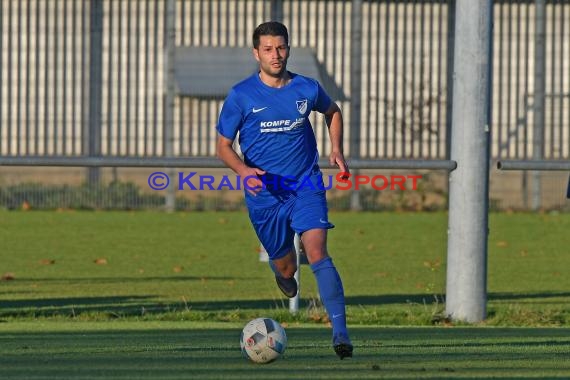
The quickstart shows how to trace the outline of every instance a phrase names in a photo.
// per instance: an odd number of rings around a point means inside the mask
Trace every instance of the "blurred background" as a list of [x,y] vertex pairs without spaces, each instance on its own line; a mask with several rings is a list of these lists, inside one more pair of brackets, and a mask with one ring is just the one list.
[[[257,69],[251,53],[251,36],[256,25],[269,20],[280,20],[289,27],[291,51],[289,70],[316,77],[343,109],[345,121],[345,153],[349,159],[402,159],[423,161],[449,159],[450,148],[455,0],[412,1],[226,0],[2,0],[0,10],[0,209],[131,209],[222,210],[244,209],[241,190],[185,190],[155,191],[148,186],[148,176],[158,169],[116,164],[111,167],[76,167],[64,159],[81,157],[137,160],[169,157],[207,159],[211,168],[170,168],[162,170],[170,174],[196,172],[200,175],[235,176],[215,158],[216,122],[223,100],[232,85]],[[491,150],[491,160],[570,160],[570,2],[566,0],[506,1],[494,1]],[[500,171],[490,167],[490,207],[494,210],[570,210],[566,196],[567,172]],[[375,190],[366,185],[357,193],[359,210],[447,210],[447,171],[359,170],[360,175],[422,174],[417,191]],[[344,211],[355,207],[351,191],[329,191],[330,208]],[[323,158],[329,153],[329,139],[323,118],[313,114],[312,122]],[[41,160],[49,157],[64,158],[58,165],[46,166]]]

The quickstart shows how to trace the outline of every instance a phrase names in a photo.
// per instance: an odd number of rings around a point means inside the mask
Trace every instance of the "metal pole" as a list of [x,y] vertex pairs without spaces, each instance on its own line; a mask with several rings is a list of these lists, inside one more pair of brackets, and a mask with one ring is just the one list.
[[[453,82],[454,66],[455,24],[456,4],[456,0],[447,0],[447,47],[446,60],[447,64],[446,79],[446,83],[448,83],[446,90],[445,119],[445,158],[449,160],[451,153],[452,118],[453,104]],[[449,174],[448,172],[447,181],[443,190],[449,194]],[[449,210],[449,197],[447,201],[448,202],[447,206]]]
[[296,233],[294,239],[294,244],[296,255],[297,266],[297,270],[294,275],[298,285],[298,291],[296,296],[289,299],[289,309],[292,314],[297,313],[299,309],[300,291],[300,272],[301,268],[300,255],[300,236]]
[[[101,151],[102,89],[102,37],[103,15],[103,6],[101,0],[95,0],[91,2],[90,19],[89,84],[89,114],[87,130],[84,136],[85,155],[92,157],[96,157],[101,155]],[[96,167],[89,167],[87,170],[87,183],[90,185],[98,185],[100,178],[100,168]]]
[[523,170],[546,171],[570,171],[570,161],[566,160],[504,160],[497,162],[497,168],[501,170]]
[[[350,157],[360,159],[361,102],[362,66],[362,25],[363,21],[362,12],[362,0],[352,0],[351,27],[351,39],[350,52],[351,56],[350,79]],[[360,195],[358,191],[351,190],[350,210],[361,210]],[[358,174],[357,170],[353,175]]]
[[[545,0],[535,0],[535,27],[536,25],[535,40],[534,99],[533,106],[533,160],[539,160],[543,159],[544,139],[545,110],[545,60],[546,52],[545,35],[546,31],[545,20]],[[541,174],[538,170],[532,173],[532,209],[536,211],[540,209],[541,205]]]
[[[217,158],[201,156],[195,157],[126,157],[106,156],[102,157],[72,156],[0,156],[0,166],[56,166],[79,167],[83,166],[96,167],[159,167],[182,168],[227,168],[223,162]],[[457,166],[456,162],[451,160],[422,160],[414,159],[394,160],[363,159],[349,161],[350,167],[364,169],[398,169],[403,170],[407,169],[418,170],[454,170]],[[319,160],[319,166],[324,169],[335,169],[329,164],[328,159]]]
[[487,265],[488,209],[490,93],[491,66],[492,60],[491,47],[493,14],[492,13],[492,0],[457,0],[456,13],[453,104],[451,158],[457,162],[457,169],[450,173],[450,192],[447,269],[446,313],[451,319],[469,322],[477,322],[486,318],[486,269]]
[[452,116],[453,106],[453,86],[454,64],[455,26],[456,0],[448,0],[447,31],[448,29],[447,38],[447,73],[446,80],[448,84],[446,91],[446,112],[445,149],[445,158],[449,160],[451,153]]
[[271,9],[270,13],[271,15],[271,19],[275,21],[283,22],[283,0],[271,0]]
[[[165,48],[165,94],[164,121],[165,157],[174,157],[174,136],[173,132],[174,98],[174,69],[175,47],[175,14],[176,4],[175,0],[168,0],[166,4],[166,25]],[[175,211],[175,186],[172,182],[168,187],[165,197],[165,207],[166,211]],[[169,178],[175,178],[175,169],[169,169]]]

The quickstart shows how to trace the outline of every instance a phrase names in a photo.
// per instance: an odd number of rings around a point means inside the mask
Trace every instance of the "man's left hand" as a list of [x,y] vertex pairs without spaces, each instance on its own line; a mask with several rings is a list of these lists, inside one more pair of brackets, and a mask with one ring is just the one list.
[[342,153],[332,151],[329,157],[329,161],[331,165],[336,166],[338,167],[340,172],[343,174],[341,178],[344,179],[348,179],[349,177],[349,173],[350,173],[348,165]]

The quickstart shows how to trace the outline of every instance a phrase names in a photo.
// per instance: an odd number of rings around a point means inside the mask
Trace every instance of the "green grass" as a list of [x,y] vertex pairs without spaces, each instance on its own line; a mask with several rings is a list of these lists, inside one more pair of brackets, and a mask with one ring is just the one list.
[[565,329],[472,328],[403,328],[359,327],[352,330],[356,357],[342,361],[336,359],[329,344],[329,332],[324,329],[287,327],[289,344],[283,358],[268,365],[259,365],[248,362],[240,354],[238,341],[241,324],[207,324],[176,322],[122,322],[94,323],[90,322],[67,324],[63,329],[60,323],[16,323],[17,330],[0,324],[0,364],[3,379],[208,379],[236,379],[240,378],[261,379],[361,379],[396,378],[432,379],[455,378],[501,378],[505,379],[546,378],[567,378],[570,374],[570,336]]
[[[570,378],[570,310],[570,279],[566,268],[570,267],[570,214],[490,214],[488,285],[488,319],[474,327],[441,320],[444,305],[447,215],[443,213],[332,213],[331,218],[337,227],[329,234],[329,249],[342,276],[347,298],[348,319],[357,351],[354,360],[337,361],[330,346],[330,329],[308,266],[301,267],[301,312],[291,316],[287,302],[278,290],[267,264],[258,261],[258,244],[245,213],[63,212],[0,212],[0,275],[7,279],[0,281],[0,366],[2,379],[107,378],[159,379],[268,378]],[[251,365],[240,356],[238,341],[240,329],[248,319],[261,316],[273,317],[285,324],[290,342],[284,359],[265,366]]]
[[[258,261],[258,243],[244,212],[209,213],[109,212],[65,212],[0,212],[1,274],[12,273],[13,281],[0,281],[0,318],[80,318],[85,320],[132,319],[243,321],[263,311],[285,320],[322,323],[326,318],[319,304],[315,281],[307,265],[301,268],[301,313],[293,318],[287,311],[288,302],[281,295],[266,264]],[[329,249],[344,280],[350,324],[429,325],[434,317],[442,313],[444,300],[447,214],[443,213],[333,213],[331,217],[337,227],[330,232]],[[559,326],[569,323],[570,279],[565,270],[570,266],[569,246],[570,214],[490,214],[488,286],[489,296],[487,325],[510,326]]]

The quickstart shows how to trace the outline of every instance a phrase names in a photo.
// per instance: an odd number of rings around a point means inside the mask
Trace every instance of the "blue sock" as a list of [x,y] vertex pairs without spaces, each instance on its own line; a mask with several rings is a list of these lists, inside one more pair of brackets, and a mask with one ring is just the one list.
[[321,299],[326,309],[333,328],[333,337],[339,334],[348,336],[346,324],[345,303],[344,292],[341,279],[330,257],[326,258],[312,264],[311,268],[315,276],[319,290]]

